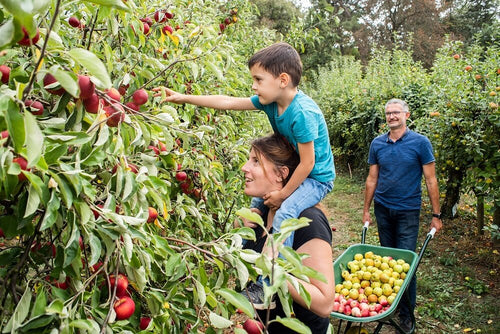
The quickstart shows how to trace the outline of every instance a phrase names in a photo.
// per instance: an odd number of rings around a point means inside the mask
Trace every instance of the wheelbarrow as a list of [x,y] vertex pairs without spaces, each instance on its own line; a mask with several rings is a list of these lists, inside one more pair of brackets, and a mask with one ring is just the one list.
[[[429,233],[428,233],[419,253],[408,250],[386,247],[365,244],[366,233],[370,222],[366,222],[363,227],[362,234],[361,243],[349,246],[334,262],[334,273],[335,285],[343,282],[342,273],[342,269],[347,267],[347,263],[353,260],[355,254],[359,253],[363,254],[370,251],[381,256],[389,256],[395,259],[402,259],[411,266],[408,271],[401,287],[390,307],[383,312],[373,316],[363,317],[357,317],[337,312],[331,312],[331,317],[340,319],[337,330],[338,334],[342,333],[343,322],[346,321],[343,333],[366,333],[366,329],[362,328],[361,323],[376,322],[378,323],[373,333],[376,334],[380,332],[384,325],[388,325],[398,329],[401,333],[410,334],[415,331],[415,320],[413,312],[410,312],[412,323],[412,327],[410,331],[406,333],[394,319],[394,314],[399,304],[402,300],[410,306],[409,297],[407,290],[410,282],[415,275],[426,248],[429,242],[433,237],[436,231],[433,227]],[[360,323],[360,326],[350,327],[355,323]]]

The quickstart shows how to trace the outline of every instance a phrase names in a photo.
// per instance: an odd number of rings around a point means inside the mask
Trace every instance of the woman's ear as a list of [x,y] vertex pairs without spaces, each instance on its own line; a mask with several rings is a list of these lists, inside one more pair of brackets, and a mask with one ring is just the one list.
[[280,166],[278,170],[278,182],[283,182],[288,177],[289,173],[289,168],[285,166]]

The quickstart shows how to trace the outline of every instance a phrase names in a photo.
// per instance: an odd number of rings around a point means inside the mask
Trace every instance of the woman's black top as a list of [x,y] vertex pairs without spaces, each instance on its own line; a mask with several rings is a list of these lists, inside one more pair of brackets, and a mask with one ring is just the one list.
[[[309,241],[316,238],[323,240],[330,244],[332,243],[332,235],[330,226],[326,217],[321,210],[315,207],[312,207],[303,211],[299,217],[308,217],[311,221],[308,226],[302,228],[295,231],[294,236],[293,249],[296,250]],[[293,309],[296,318],[301,321],[310,328],[312,333],[317,334],[326,333],[329,323],[329,318],[324,318],[319,316],[308,309],[303,307],[295,302],[293,302]],[[262,236],[262,228],[258,227],[255,229],[256,241],[249,240],[243,248],[252,249],[259,253],[261,252],[265,242],[265,237]],[[269,330],[270,333],[297,333],[279,323],[270,323]],[[286,317],[278,297],[276,300],[276,308],[271,310],[270,319],[274,319],[278,316],[282,317]],[[266,314],[267,310],[262,311],[258,311],[262,320],[266,320]]]

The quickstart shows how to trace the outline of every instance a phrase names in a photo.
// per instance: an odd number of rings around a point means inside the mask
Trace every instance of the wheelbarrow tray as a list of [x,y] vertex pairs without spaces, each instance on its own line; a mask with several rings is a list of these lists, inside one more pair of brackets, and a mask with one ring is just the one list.
[[364,244],[354,244],[344,251],[334,262],[334,273],[335,285],[339,284],[343,282],[342,272],[342,268],[347,269],[347,263],[353,260],[355,254],[359,253],[364,255],[365,252],[372,251],[374,254],[382,256],[389,256],[396,260],[401,259],[410,264],[410,268],[404,281],[393,302],[385,312],[373,316],[365,317],[358,317],[350,316],[337,312],[331,312],[331,316],[337,318],[353,322],[368,322],[380,320],[388,317],[394,312],[403,295],[406,290],[408,285],[415,273],[418,261],[418,254],[412,251],[408,250]]

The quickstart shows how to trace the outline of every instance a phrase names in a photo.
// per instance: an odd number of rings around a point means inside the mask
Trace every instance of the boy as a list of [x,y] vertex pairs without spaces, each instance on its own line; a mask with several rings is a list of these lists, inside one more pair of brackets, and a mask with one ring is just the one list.
[[[262,213],[265,208],[262,204],[270,208],[279,208],[273,220],[273,231],[280,232],[282,222],[288,218],[297,218],[302,211],[318,203],[332,190],[335,173],[334,163],[326,123],[322,112],[313,100],[298,89],[302,73],[302,63],[296,50],[287,43],[280,42],[260,50],[249,59],[248,64],[253,80],[252,90],[257,94],[249,98],[243,98],[215,95],[184,95],[165,88],[167,96],[165,101],[181,104],[188,103],[204,107],[227,110],[262,110],[266,113],[274,131],[284,136],[297,151],[300,157],[300,163],[283,190],[270,192],[261,199],[252,199],[252,206]],[[257,292],[245,295],[254,303],[255,308],[262,308],[263,291],[261,286],[255,283],[251,290]],[[283,242],[285,246],[293,246],[293,234]]]

